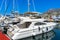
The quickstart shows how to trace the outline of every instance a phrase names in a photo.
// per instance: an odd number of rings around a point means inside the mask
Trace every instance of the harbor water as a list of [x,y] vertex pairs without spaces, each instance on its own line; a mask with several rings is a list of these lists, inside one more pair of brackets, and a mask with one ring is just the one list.
[[[60,40],[60,29],[56,28],[55,29],[47,33],[45,33],[38,35],[35,36],[22,39],[17,39],[20,40]],[[56,26],[57,28],[59,26],[60,27],[59,25],[60,25],[60,24]]]

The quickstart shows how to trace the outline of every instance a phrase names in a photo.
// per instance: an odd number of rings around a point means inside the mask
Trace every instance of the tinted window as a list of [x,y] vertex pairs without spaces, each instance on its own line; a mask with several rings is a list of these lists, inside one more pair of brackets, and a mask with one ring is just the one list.
[[12,18],[16,18],[14,17],[9,17]]
[[45,25],[45,23],[39,22],[37,23],[34,24],[36,25]]
[[22,24],[18,24],[16,25],[20,28],[28,28],[30,26],[31,22],[26,22]]

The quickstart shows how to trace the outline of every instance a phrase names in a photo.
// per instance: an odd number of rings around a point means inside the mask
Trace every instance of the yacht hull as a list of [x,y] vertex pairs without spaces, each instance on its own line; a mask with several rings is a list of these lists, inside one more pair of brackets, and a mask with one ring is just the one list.
[[48,31],[46,28],[42,29],[41,28],[40,32],[38,28],[34,29],[28,29],[25,31],[15,33],[13,37],[11,37],[13,40],[18,39],[20,39],[28,37],[33,36],[44,33],[48,32],[54,29],[56,27],[48,27]]

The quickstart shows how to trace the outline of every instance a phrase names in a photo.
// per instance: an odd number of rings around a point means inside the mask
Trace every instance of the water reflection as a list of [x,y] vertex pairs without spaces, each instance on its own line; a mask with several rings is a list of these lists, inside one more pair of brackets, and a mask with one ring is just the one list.
[[49,31],[51,32],[45,33],[38,35],[31,37],[26,38],[22,39],[18,39],[21,40],[51,40],[55,35],[54,31]]
[[60,29],[60,24],[59,22],[56,26],[56,29]]

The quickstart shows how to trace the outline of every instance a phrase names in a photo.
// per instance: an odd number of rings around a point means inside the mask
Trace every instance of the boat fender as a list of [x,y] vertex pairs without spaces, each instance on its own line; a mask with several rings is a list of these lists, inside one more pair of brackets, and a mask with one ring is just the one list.
[[44,33],[44,31],[42,30],[43,35]]
[[49,36],[46,36],[46,40],[48,37]]
[[44,31],[42,29],[42,38],[44,38]]
[[33,39],[35,39],[35,36],[32,36]]
[[47,32],[48,31],[48,27],[46,27]]
[[40,31],[40,27],[38,27],[39,32]]
[[3,33],[7,34],[7,30],[8,30],[5,26],[4,29]]

